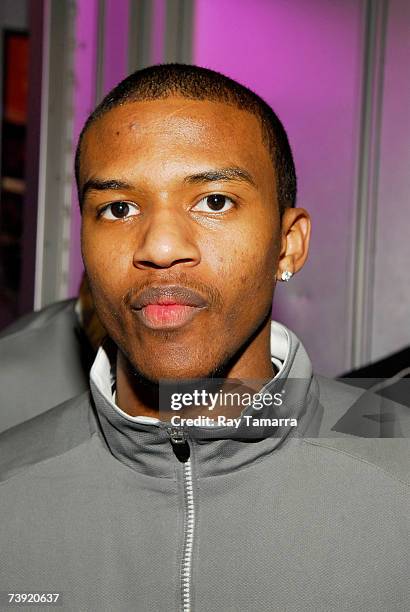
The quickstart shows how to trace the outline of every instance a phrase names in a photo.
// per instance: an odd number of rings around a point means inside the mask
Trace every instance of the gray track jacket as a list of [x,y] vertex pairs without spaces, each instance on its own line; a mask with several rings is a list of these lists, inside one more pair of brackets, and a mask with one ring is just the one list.
[[[299,426],[256,427],[257,434],[250,439],[238,428],[186,428],[179,441],[163,422],[151,423],[124,415],[112,402],[108,369],[101,349],[91,374],[92,395],[84,394],[0,435],[0,572],[1,610],[6,609],[7,593],[59,593],[59,610],[109,612],[192,610],[196,612],[237,611],[322,612],[339,611],[383,612],[410,611],[409,439],[405,412],[399,414],[401,438],[360,437],[337,432],[337,423],[357,401],[362,391],[312,375],[311,364],[303,347],[295,335],[276,323],[272,327],[272,351],[278,357],[277,347],[282,345],[280,374],[270,384],[271,389],[297,378],[289,407]],[[368,402],[364,413],[370,424],[382,422],[378,400]],[[189,449],[189,458],[177,451],[178,442]],[[29,610],[50,609],[51,605],[39,604]],[[391,405],[386,413],[396,419]]]

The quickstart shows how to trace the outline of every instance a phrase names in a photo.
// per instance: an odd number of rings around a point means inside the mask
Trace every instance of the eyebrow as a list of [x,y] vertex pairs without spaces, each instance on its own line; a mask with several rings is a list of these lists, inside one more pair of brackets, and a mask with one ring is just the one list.
[[[218,169],[208,170],[183,177],[184,183],[193,184],[222,181],[232,181],[232,180],[245,182],[255,187],[256,185],[252,175],[246,170],[236,166]],[[81,192],[81,199],[83,200],[86,194],[90,191],[96,191],[117,190],[121,191],[128,190],[132,190],[136,186],[125,181],[114,179],[101,180],[97,178],[93,178],[86,181]]]
[[124,181],[112,179],[104,180],[94,178],[86,181],[82,189],[81,194],[81,199],[83,200],[86,194],[90,191],[120,190],[132,190],[133,185]]
[[222,181],[229,181],[233,180],[245,182],[255,187],[256,185],[252,175],[246,170],[236,166],[206,171],[184,177],[184,182],[191,184]]

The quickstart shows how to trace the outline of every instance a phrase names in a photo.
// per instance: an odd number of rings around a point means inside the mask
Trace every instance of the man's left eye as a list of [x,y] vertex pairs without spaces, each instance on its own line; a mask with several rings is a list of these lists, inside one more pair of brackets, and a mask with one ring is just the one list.
[[234,205],[233,201],[228,197],[224,195],[220,194],[213,194],[205,197],[200,200],[192,209],[192,210],[204,212],[225,212],[233,207]]

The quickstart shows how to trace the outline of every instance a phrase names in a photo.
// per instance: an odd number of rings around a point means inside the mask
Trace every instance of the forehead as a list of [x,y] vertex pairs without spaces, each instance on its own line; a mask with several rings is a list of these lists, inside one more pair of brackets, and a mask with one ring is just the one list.
[[84,136],[81,158],[81,182],[98,173],[124,173],[130,165],[137,169],[139,163],[145,164],[149,161],[157,165],[184,164],[188,170],[201,164],[232,164],[244,166],[260,180],[273,180],[273,169],[268,150],[263,141],[259,119],[253,114],[222,102],[171,97],[159,100],[132,102],[111,109],[93,123]]

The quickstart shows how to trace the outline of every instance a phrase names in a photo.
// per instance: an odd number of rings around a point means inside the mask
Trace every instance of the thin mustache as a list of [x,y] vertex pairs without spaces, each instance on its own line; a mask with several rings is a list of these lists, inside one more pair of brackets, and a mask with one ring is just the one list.
[[203,307],[207,305],[207,301],[198,293],[180,285],[162,285],[160,286],[152,286],[145,289],[137,295],[135,299],[132,299],[130,304],[132,308],[140,309],[150,304],[178,303],[194,307]]
[[[166,288],[178,290],[182,296],[184,291],[186,296],[189,292],[193,292],[197,296],[204,300],[215,310],[221,310],[223,302],[221,294],[217,288],[208,286],[198,281],[193,281],[184,275],[177,278],[171,278],[152,279],[143,283],[137,287],[131,287],[124,296],[122,300],[123,304],[127,307],[131,307],[138,302],[139,296],[143,297],[143,293],[148,291],[153,297],[158,290],[158,296],[167,294]],[[174,295],[178,295],[176,290]]]

